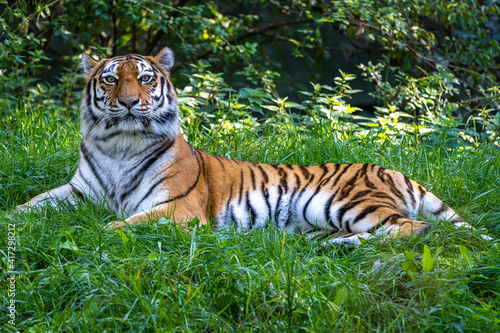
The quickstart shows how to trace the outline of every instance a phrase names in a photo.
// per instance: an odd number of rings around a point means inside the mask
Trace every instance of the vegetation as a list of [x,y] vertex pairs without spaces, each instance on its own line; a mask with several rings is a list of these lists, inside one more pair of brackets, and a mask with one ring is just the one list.
[[[70,331],[194,331],[309,331],[492,332],[500,330],[500,251],[496,241],[488,242],[480,237],[481,232],[500,239],[500,126],[498,73],[499,45],[498,5],[493,1],[256,1],[214,2],[181,0],[177,2],[116,0],[112,2],[62,0],[2,3],[0,65],[0,253],[2,269],[0,276],[0,330],[33,332]],[[193,145],[208,152],[234,158],[269,163],[305,164],[370,162],[403,172],[438,195],[479,231],[455,229],[445,222],[437,223],[427,235],[395,240],[371,240],[357,247],[336,247],[274,230],[255,230],[240,235],[231,230],[217,231],[193,224],[189,235],[166,219],[125,232],[108,232],[102,226],[118,217],[104,207],[82,206],[77,210],[57,211],[49,208],[37,213],[15,214],[12,209],[35,195],[68,182],[78,163],[78,102],[84,79],[77,64],[82,51],[101,57],[132,52],[153,54],[165,45],[171,46],[178,56],[172,78],[178,90],[184,132]],[[8,278],[12,262],[16,271],[16,326],[8,324]],[[286,62],[297,58],[308,80],[284,87],[285,82],[297,82]],[[324,69],[327,63],[345,55],[356,66],[333,72]],[[15,225],[15,260],[10,260],[7,236]],[[363,111],[357,99],[372,94],[372,105]],[[365,91],[357,89],[363,79],[372,85]],[[332,33],[342,41],[332,46]],[[295,58],[282,58],[287,52]]]
[[[437,223],[427,235],[402,239],[367,242],[357,247],[333,247],[296,235],[288,235],[276,230],[254,230],[240,235],[231,230],[214,232],[208,227],[191,226],[191,234],[185,233],[169,221],[163,220],[124,233],[105,230],[104,226],[118,217],[103,207],[83,206],[77,210],[59,211],[48,208],[39,213],[12,214],[11,209],[34,195],[69,181],[77,162],[79,137],[76,123],[67,121],[56,111],[43,107],[19,108],[2,123],[10,129],[2,138],[0,174],[2,178],[0,229],[4,235],[10,223],[16,225],[17,312],[16,328],[21,331],[37,332],[64,331],[79,332],[123,331],[138,332],[173,331],[286,331],[341,332],[364,331],[492,332],[500,330],[500,250],[496,243],[482,240],[480,232],[500,238],[499,207],[500,152],[495,147],[483,145],[475,148],[450,149],[447,137],[426,144],[416,135],[406,135],[396,144],[378,140],[376,136],[339,138],[334,124],[322,119],[304,131],[300,125],[282,120],[281,128],[267,127],[258,135],[250,129],[240,129],[229,132],[213,131],[189,135],[193,144],[210,152],[235,158],[272,163],[320,164],[327,161],[346,162],[373,162],[388,168],[401,170],[427,187],[456,209],[465,219],[480,230],[476,232],[454,228],[446,222]],[[1,323],[6,324],[6,294],[2,293]],[[8,264],[2,249],[3,266]]]

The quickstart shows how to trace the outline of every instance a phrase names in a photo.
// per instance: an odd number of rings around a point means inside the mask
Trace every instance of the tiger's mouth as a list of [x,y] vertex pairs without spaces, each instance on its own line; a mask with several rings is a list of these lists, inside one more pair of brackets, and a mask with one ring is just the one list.
[[131,112],[124,113],[119,115],[115,114],[109,118],[106,122],[105,128],[108,129],[112,127],[117,127],[125,131],[129,130],[134,131],[138,129],[145,129],[149,127],[151,122],[151,118],[145,114],[135,114]]
[[117,106],[110,106],[107,113],[109,117],[115,118],[120,118],[123,120],[131,120],[142,117],[151,117],[152,115],[151,109],[146,105],[130,108],[124,108]]

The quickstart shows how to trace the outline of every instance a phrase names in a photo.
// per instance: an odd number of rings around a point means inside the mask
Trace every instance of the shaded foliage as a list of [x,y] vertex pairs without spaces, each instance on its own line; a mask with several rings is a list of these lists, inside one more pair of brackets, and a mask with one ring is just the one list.
[[[410,130],[429,124],[456,129],[470,141],[495,140],[500,132],[498,74],[500,29],[498,2],[493,0],[477,1],[370,1],[366,0],[334,1],[178,1],[126,0],[101,1],[89,0],[26,1],[22,0],[3,5],[0,21],[2,29],[0,60],[2,66],[0,79],[1,99],[9,106],[21,96],[42,103],[57,104],[75,115],[80,91],[84,81],[77,64],[81,53],[86,51],[99,58],[129,53],[153,54],[166,45],[173,48],[177,57],[174,78],[176,87],[189,86],[201,69],[216,73],[222,87],[231,79],[232,95],[247,96],[243,86],[256,92],[239,114],[257,116],[255,109],[274,100],[272,109],[280,109],[279,101],[288,101],[275,90],[279,83],[289,83],[293,73],[281,71],[282,64],[299,58],[304,67],[296,71],[313,70],[316,74],[310,77],[327,88],[334,75],[324,70],[326,63],[335,63],[340,56],[356,60],[365,80],[372,84],[373,90],[364,92],[375,97],[376,122],[372,118],[368,128],[378,127],[377,132],[396,132],[411,125]],[[212,109],[204,108],[205,122],[215,118],[214,114],[227,111],[211,100],[214,95],[210,94],[206,98]],[[200,109],[187,106],[187,114],[200,114]],[[299,115],[304,113],[296,110],[307,108],[307,102],[292,112]],[[305,87],[307,81],[286,86]]]

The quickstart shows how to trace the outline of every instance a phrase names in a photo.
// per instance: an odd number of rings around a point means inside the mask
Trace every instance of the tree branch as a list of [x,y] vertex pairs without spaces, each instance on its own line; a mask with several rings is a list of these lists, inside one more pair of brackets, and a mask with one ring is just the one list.
[[[402,44],[412,53],[419,59],[421,60],[430,67],[437,72],[437,66],[435,65],[439,62],[435,60],[427,58],[427,57],[416,50],[416,49],[409,45],[409,43],[395,37],[389,33],[383,30],[368,23],[359,21],[349,21],[350,24],[356,25],[362,27],[366,27],[374,30],[378,32],[382,33],[391,39],[391,40],[400,42]],[[462,85],[466,86],[477,93],[480,93],[479,90],[467,82],[463,80],[456,78]]]
[[[218,44],[219,49],[232,44],[238,43],[246,39],[265,32],[266,31],[286,26],[304,23],[311,22],[314,20],[311,18],[306,18],[293,21],[284,21],[275,23],[259,28],[249,29],[243,34],[219,45]],[[210,49],[203,52],[183,62],[178,65],[173,67],[172,72],[173,72],[184,66],[197,60],[202,59],[214,53],[214,49]]]
[[323,46],[307,43],[300,42],[291,38],[285,37],[287,36],[276,35],[268,33],[262,33],[265,35],[269,37],[284,41],[301,46],[302,47],[310,47],[314,49],[325,50],[337,52],[342,52],[352,54],[366,54],[370,52],[365,48],[361,49],[363,48],[356,47],[356,49],[352,49],[336,47]]
[[[147,46],[146,46],[144,54],[149,55],[150,55],[160,40],[165,34],[166,32],[161,29],[159,29]],[[184,6],[188,1],[189,0],[180,0],[178,4],[175,5],[176,9]],[[179,16],[181,11],[177,10],[169,17],[171,18],[175,18]]]

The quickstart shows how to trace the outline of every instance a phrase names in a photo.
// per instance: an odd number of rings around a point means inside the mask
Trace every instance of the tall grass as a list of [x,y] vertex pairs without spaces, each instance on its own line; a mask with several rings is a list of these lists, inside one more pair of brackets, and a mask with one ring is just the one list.
[[[104,230],[105,224],[116,219],[114,212],[87,204],[64,212],[48,208],[38,213],[14,214],[13,209],[33,196],[69,181],[77,165],[79,138],[77,120],[63,118],[56,110],[26,107],[13,110],[12,116],[1,120],[0,135],[0,253],[2,257],[0,330],[35,332],[204,332],[366,332],[491,332],[500,331],[500,251],[495,242],[484,241],[477,232],[453,228],[445,222],[437,223],[427,235],[394,240],[368,241],[357,247],[328,246],[297,235],[288,235],[274,229],[254,230],[239,235],[232,229],[214,232],[207,226],[190,225],[191,235],[166,219],[125,232]],[[354,138],[340,140],[328,123],[320,122],[307,133],[287,126],[266,129],[257,135],[250,131],[189,133],[188,138],[193,145],[209,152],[234,158],[270,163],[305,164],[369,162],[400,171],[433,191],[482,233],[500,238],[500,150],[493,146],[451,149],[447,137],[431,142],[422,141],[411,135],[402,138],[396,143]],[[7,308],[10,300],[7,294],[7,231],[9,224],[16,227],[16,326],[8,325]],[[429,265],[429,255],[436,257]]]

